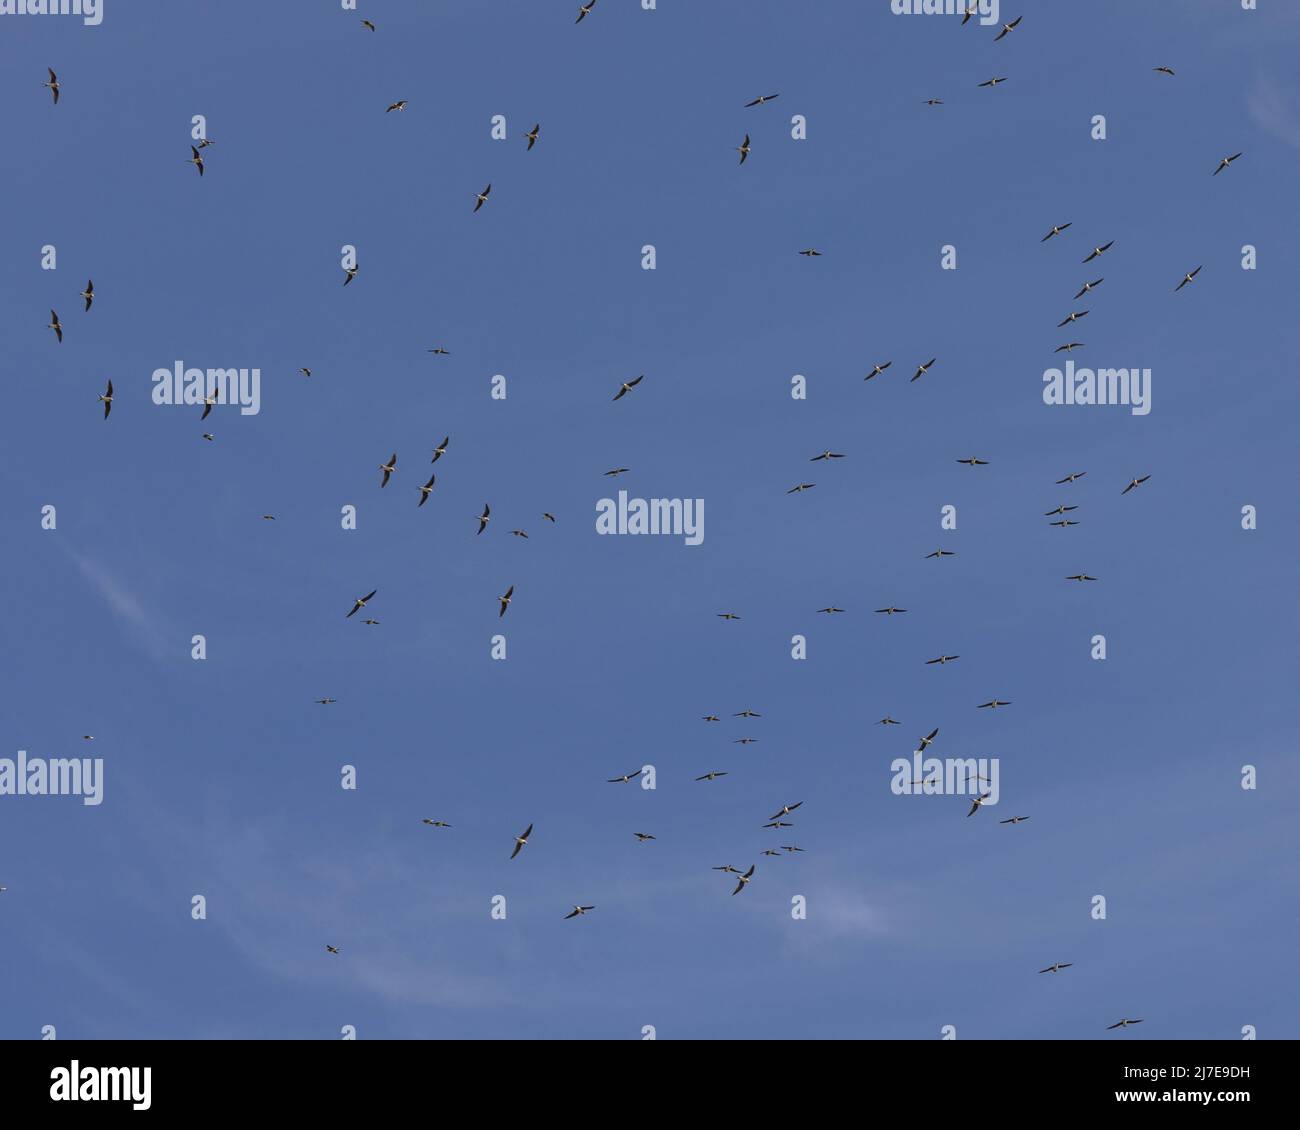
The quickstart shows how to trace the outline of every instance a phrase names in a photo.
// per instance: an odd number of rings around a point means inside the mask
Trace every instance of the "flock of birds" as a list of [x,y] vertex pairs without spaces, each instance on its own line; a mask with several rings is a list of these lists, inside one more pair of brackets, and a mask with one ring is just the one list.
[[[728,863],[712,868],[735,881],[731,896],[740,895],[756,877],[756,863],[743,870]],[[780,831],[795,826],[788,818],[803,806],[803,800],[781,805],[760,827]],[[1055,519],[1050,525],[1063,528],[1078,526],[1079,503],[1061,503],[1043,515]],[[206,137],[191,146],[191,162],[201,178],[205,170],[204,150],[214,143]],[[377,467],[381,474],[380,488],[386,488],[399,469],[396,451]],[[612,400],[619,402],[641,387],[645,373],[620,382]],[[530,843],[534,826],[531,822],[515,839],[508,859],[515,860]],[[792,856],[806,850],[797,844],[784,844],[759,851],[762,857]],[[1065,241],[1073,221],[1053,224],[1039,242]],[[1112,250],[1115,239],[1093,245],[1081,261],[1086,266]],[[52,67],[43,86],[50,90],[54,106],[60,104],[62,85]],[[433,472],[419,488],[418,507],[423,507],[434,491],[437,476]],[[367,609],[379,590],[355,598],[345,619]],[[98,398],[107,421],[115,401],[112,380]],[[473,195],[473,213],[478,213],[490,202],[491,182]],[[1105,276],[1083,282],[1072,300],[1084,298],[1105,283]],[[746,165],[754,149],[749,131],[737,147],[740,165]],[[875,363],[862,379],[869,381],[882,377],[893,365],[892,359]],[[748,111],[777,101],[780,93],[764,94],[741,104]],[[847,457],[846,453],[826,450],[809,459],[828,466]],[[606,779],[610,784],[628,784],[642,780],[644,768]],[[514,600],[515,586],[511,585],[499,598],[498,618],[503,618]],[[1007,38],[1021,27],[1023,16],[1001,25],[994,42]],[[1091,313],[1089,308],[1070,312],[1056,328],[1071,327]],[[934,357],[917,365],[910,379],[914,383],[927,375],[938,360]],[[972,817],[991,797],[976,788],[967,817]],[[1222,158],[1211,174],[1217,177],[1244,155],[1239,152]],[[596,909],[594,905],[576,903],[563,919],[581,918]],[[597,7],[597,0],[586,0],[578,9],[576,23],[582,24]],[[1075,470],[1054,481],[1056,486],[1074,485],[1089,472]],[[925,665],[942,667],[961,658],[958,654],[944,654],[925,660]],[[695,782],[713,782],[729,775],[728,770],[711,770],[694,778]],[[446,454],[451,439],[449,435],[433,448],[431,463],[436,464]],[[1011,701],[995,697],[978,705],[978,709],[994,710],[1011,706]],[[925,752],[938,736],[938,727],[918,739],[917,753]],[[477,516],[479,536],[488,528],[492,517],[489,504]],[[65,327],[53,309],[49,328],[62,343]],[[542,133],[538,122],[523,136],[532,152]],[[1132,478],[1120,493],[1125,496],[1149,480],[1150,473]],[[95,298],[93,279],[80,294],[88,314]],[[1201,273],[1202,265],[1185,273],[1174,292],[1191,284]],[[203,400],[202,419],[206,420],[218,401],[215,390]],[[988,466],[990,461],[970,455],[955,462],[972,468]],[[1038,972],[1052,975],[1073,967],[1073,962],[1055,962]],[[909,610],[889,604],[873,611],[889,618]],[[955,557],[956,551],[940,548],[925,555],[925,560]],[[812,490],[817,483],[799,481],[786,492],[792,495]],[[409,103],[404,99],[390,103],[384,113],[404,113]],[[1074,582],[1096,582],[1098,578],[1084,571],[1064,578]],[[451,829],[450,822],[425,817],[422,823],[436,829]],[[1016,826],[1030,819],[1026,814],[999,820],[1002,825]],[[834,604],[816,610],[819,614],[840,615],[847,610]],[[345,267],[344,287],[352,283],[358,274],[358,266]],[[656,835],[640,831],[631,833],[640,844],[655,841]],[[1073,340],[1060,345],[1055,352],[1070,352],[1085,345]],[[1001,74],[977,85],[992,88],[1009,80]],[[1106,1030],[1126,1028],[1144,1021],[1124,1018]],[[810,259],[822,256],[822,250],[808,247],[797,253]],[[970,4],[961,22],[964,27],[977,13],[977,4]],[[912,785],[939,787],[938,778],[919,778]],[[1164,65],[1152,68],[1156,73],[1173,79],[1176,71]],[[763,717],[748,708],[733,715],[746,720]],[[723,621],[740,621],[738,613],[727,611],[716,614]],[[888,727],[902,724],[888,714],[876,724]],[[372,33],[378,30],[374,21],[362,19],[362,27]],[[614,478],[629,471],[625,466],[604,472]],[[445,357],[450,351],[440,345],[427,351]],[[758,740],[745,735],[734,742],[746,746]],[[328,696],[314,701],[325,707],[338,701]],[[934,107],[945,105],[942,99],[929,98],[924,104]],[[704,715],[704,723],[720,723],[718,714]],[[511,535],[527,539],[527,531],[513,528]],[[327,943],[325,951],[339,956],[340,948]],[[377,627],[381,621],[367,617],[361,623]],[[557,517],[548,511],[541,518],[554,523]],[[311,378],[311,368],[300,368],[299,373]],[[212,433],[202,433],[205,440],[213,440]]]

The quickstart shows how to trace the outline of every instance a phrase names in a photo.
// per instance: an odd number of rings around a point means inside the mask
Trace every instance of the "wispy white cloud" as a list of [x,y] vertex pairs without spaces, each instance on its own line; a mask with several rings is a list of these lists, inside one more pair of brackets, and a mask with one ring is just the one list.
[[163,659],[173,648],[162,625],[156,617],[149,614],[142,604],[126,586],[102,566],[61,542],[59,543],[96,594],[100,597],[138,645],[155,661]]
[[1247,96],[1247,104],[1250,115],[1254,122],[1267,133],[1300,150],[1300,100],[1293,91],[1287,90],[1274,78],[1260,74],[1256,78]]

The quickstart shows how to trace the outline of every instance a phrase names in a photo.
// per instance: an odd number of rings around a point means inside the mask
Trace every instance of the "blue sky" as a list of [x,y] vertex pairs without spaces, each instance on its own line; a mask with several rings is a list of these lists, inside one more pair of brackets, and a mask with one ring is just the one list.
[[[0,330],[6,350],[4,757],[103,757],[106,799],[0,796],[0,1037],[233,1037],[490,1038],[793,1038],[1076,1038],[1296,1038],[1296,888],[1294,394],[1285,367],[1294,322],[1300,13],[1276,2],[1002,4],[1015,34],[854,2],[605,0],[576,28],[574,0],[445,3],[108,0],[100,28],[62,17],[0,17],[4,134]],[[937,725],[936,755],[1000,758],[1000,803],[966,819],[963,797],[895,797],[889,765]],[[1076,363],[1152,369],[1153,411],[1043,405],[1041,376],[1071,339]],[[153,405],[150,373],[175,363],[261,368],[261,413]],[[620,486],[637,496],[705,499],[706,541],[597,536],[594,505]],[[202,180],[185,163],[195,113],[213,138]],[[451,435],[430,504],[415,508],[433,445]],[[759,864],[742,896],[711,866]],[[604,782],[649,762],[657,790]],[[764,817],[798,799],[793,830],[762,831]],[[1077,502],[1078,528],[1050,529],[1044,511]],[[372,588],[375,628],[343,613]],[[361,273],[343,289],[342,245],[357,246]],[[396,450],[400,469],[381,492],[377,466]],[[488,644],[503,623],[510,657],[493,663]],[[117,396],[108,422],[95,399],[111,376]],[[40,87],[48,65],[60,73],[61,104]],[[800,856],[760,857],[773,841],[806,847]],[[533,841],[510,863],[511,839],[532,822]],[[647,377],[615,405],[620,380]]]

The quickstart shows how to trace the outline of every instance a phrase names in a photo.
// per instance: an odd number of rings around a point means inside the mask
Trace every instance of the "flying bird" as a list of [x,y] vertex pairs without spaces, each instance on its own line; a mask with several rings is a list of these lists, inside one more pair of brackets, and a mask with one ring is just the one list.
[[53,104],[57,105],[60,97],[60,84],[56,74],[53,69],[46,67],[49,74],[49,80],[43,83],[43,87],[49,88],[52,94]]
[[363,26],[372,31],[372,32],[376,31],[376,25],[368,19],[364,19],[360,22],[362,22]]
[[1069,506],[1062,504],[1052,511],[1044,513],[1044,516],[1053,516],[1069,512],[1078,509],[1078,505]]
[[1001,30],[994,40],[994,42],[999,41],[1015,29],[1020,23],[1023,18],[1023,15],[1010,23],[1004,23]]
[[400,100],[389,105],[385,112],[390,113],[394,111],[401,112],[405,109],[408,103],[407,100]]
[[750,881],[755,871],[755,865],[751,865],[751,868],[743,874],[739,874],[737,887],[733,890],[732,895],[738,894],[741,890],[745,888]]
[[1073,296],[1073,300],[1076,300],[1084,295],[1104,281],[1104,277],[1091,282],[1085,282],[1079,291]]
[[1126,494],[1140,485],[1146,482],[1151,477],[1149,474],[1140,478],[1134,478],[1124,489],[1121,494]]
[[940,549],[926,555],[924,559],[939,558],[956,555],[954,551],[949,551]]
[[97,397],[97,401],[104,403],[104,419],[106,420],[110,414],[113,400],[113,388],[111,378],[107,383],[107,387],[105,393]]
[[926,661],[926,665],[942,665],[961,657],[958,655],[948,655],[944,654],[931,660]]
[[1058,353],[1063,351],[1070,352],[1076,348],[1083,347],[1085,343],[1075,342],[1071,342],[1059,346],[1054,352]]
[[783,816],[791,814],[796,809],[800,807],[805,802],[801,801],[793,804],[783,805],[779,812],[768,818],[771,820],[776,820]]
[[85,311],[88,312],[92,305],[94,297],[94,287],[93,280],[89,280],[85,289],[80,295],[85,301]]
[[195,165],[201,178],[204,174],[204,160],[201,154],[197,148],[191,145],[192,157],[185,163],[191,163]]
[[799,493],[812,488],[817,484],[811,483],[801,483],[785,492],[788,494]]
[[345,280],[342,286],[347,286],[356,276],[359,270],[359,266],[345,267]]
[[490,521],[490,506],[485,504],[484,510],[478,518],[479,522],[479,528],[476,536],[481,534]]
[[846,457],[841,453],[836,453],[828,450],[810,459],[810,461],[828,461],[834,459],[840,459]]
[[310,378],[312,375],[312,369],[304,367],[300,367],[297,371],[301,373],[306,377]]
[[1080,524],[1078,521],[1065,519],[1050,523],[1049,526],[1066,528]]
[[1171,68],[1164,66],[1160,66],[1153,68],[1153,72],[1164,74],[1171,76],[1175,76],[1175,72]]
[[994,709],[1013,704],[1009,701],[995,699],[983,704],[979,704],[979,708],[989,708]]
[[526,830],[519,836],[515,837],[514,844],[514,849],[510,857],[513,860],[519,853],[523,846],[527,845],[533,829],[533,824],[530,823]]
[[639,769],[634,772],[612,779],[607,779],[607,783],[628,783],[635,779],[639,779],[645,770]]
[[881,374],[892,365],[892,361],[886,361],[886,362],[875,365],[872,370],[863,380],[869,380]]
[[698,782],[703,781],[711,781],[723,776],[728,775],[728,771],[712,771],[694,779]]
[[798,254],[807,257],[819,257],[823,254],[821,251],[814,248],[808,248],[810,249],[801,250]]
[[487,200],[491,191],[492,185],[489,183],[483,191],[475,194],[476,198],[476,203],[473,212],[477,212]]
[[379,466],[379,468],[383,473],[383,478],[381,484],[381,488],[386,487],[390,478],[392,473],[396,468],[397,454],[393,453],[388,462]]
[[976,796],[973,801],[970,809],[967,814],[968,818],[976,812],[989,798],[992,794],[984,793]]
[[961,26],[965,26],[974,15],[978,14],[979,8],[979,0],[974,0],[965,9]]
[[1000,824],[1006,824],[1015,825],[1021,822],[1028,820],[1030,816],[1015,816],[1010,818],[1004,819],[999,821]]
[[419,487],[421,495],[417,508],[423,506],[428,499],[434,487],[436,476],[432,473],[429,482]]
[[928,371],[931,366],[937,361],[933,358],[925,364],[919,366],[911,381],[913,382],[917,380]]
[[1084,472],[1072,473],[1060,480],[1056,480],[1056,485],[1071,483],[1084,476],[1088,472]]
[[1003,77],[995,77],[979,84],[978,87],[993,87],[1008,80],[1004,75]]
[[421,822],[426,825],[443,828],[451,828],[450,824],[439,820],[435,820],[428,818],[423,818]]
[[761,714],[748,709],[733,714],[733,717],[752,718],[762,717]]
[[544,519],[549,521],[554,524],[556,520],[555,516],[545,511],[542,515]]
[[1201,272],[1203,266],[1198,266],[1196,269],[1186,274],[1182,280],[1175,289],[1175,293],[1180,290],[1189,283]]
[[505,594],[498,598],[500,602],[499,618],[502,618],[511,602],[514,590],[514,586],[512,584]]
[[1222,171],[1227,168],[1236,160],[1244,154],[1240,153],[1223,158],[1214,172],[1216,176]]
[[915,752],[923,752],[933,741],[940,730],[936,727],[927,735],[919,739],[919,746]]
[[325,949],[331,954],[338,955],[341,951],[333,945],[326,944]]
[[738,615],[730,613],[724,613],[722,614],[716,614],[719,618],[723,618],[725,620],[738,620],[742,619]]
[[449,435],[434,449],[433,456],[430,463],[436,463],[441,456],[446,452],[449,441]]
[[630,469],[625,467],[619,467],[603,473],[605,477],[617,477],[623,473],[627,473]]
[[634,836],[638,839],[639,842],[646,842],[657,839],[654,835],[637,832],[633,832]]
[[596,0],[586,0],[580,7],[578,15],[575,24],[581,22],[590,12],[595,6]]
[[1088,315],[1091,312],[1088,310],[1084,310],[1080,312],[1073,312],[1058,324],[1057,329],[1074,322]]
[[1081,262],[1085,263],[1090,262],[1106,252],[1113,246],[1113,240],[1103,245],[1095,247],[1089,255]]
[[1054,225],[1044,237],[1039,242],[1044,242],[1052,238],[1073,225],[1071,221],[1061,225]]
[[877,722],[876,724],[883,725],[901,725],[899,721],[892,719],[892,717],[886,716]]
[[874,610],[874,613],[890,615],[902,613],[905,613],[909,610],[893,606]]
[[585,906],[575,905],[572,911],[563,917],[566,920],[585,914],[589,911],[594,909],[594,906]]
[[759,97],[745,104],[744,108],[749,108],[761,105],[778,98],[780,94],[773,94]]
[[1044,969],[1037,971],[1041,974],[1044,973],[1055,973],[1065,968],[1071,967],[1073,963],[1054,963],[1054,964]]
[[449,355],[449,351],[441,347],[429,349],[425,351],[438,355]]
[[834,606],[828,606],[817,610],[817,613],[822,614],[832,614],[843,613],[845,609]]
[[1066,577],[1067,580],[1080,582],[1091,581],[1096,581],[1097,577],[1082,573]]
[[57,314],[52,308],[51,310],[51,321],[47,327],[55,332],[58,341],[61,343],[63,339],[62,327]]
[[201,421],[207,418],[211,411],[213,406],[219,402],[219,390],[217,386],[214,386],[212,392],[208,395],[203,397],[202,402],[205,406],[201,417]]
[[956,460],[960,464],[973,466],[988,465],[988,462],[974,457]]
[[746,134],[741,146],[736,148],[740,155],[739,164],[743,164],[751,151],[750,142],[750,136]]
[[1112,1030],[1117,1028],[1121,1028],[1136,1024],[1142,1023],[1143,1019],[1122,1019],[1122,1020],[1107,1027],[1107,1030]]
[[527,540],[529,536],[523,529],[515,529],[510,531],[511,535]]
[[629,381],[622,382],[619,390],[612,400],[616,401],[624,396],[643,380],[644,373]]
[[710,714],[712,715],[703,716],[702,719],[707,722],[720,722],[720,718],[718,716]]
[[540,123],[536,123],[533,128],[524,135],[528,142],[526,151],[531,151],[539,137]]
[[372,590],[370,593],[363,597],[355,599],[354,605],[345,618],[349,618],[366,605],[376,594],[378,590]]
[[327,705],[332,704],[337,702],[338,700],[331,698],[326,697],[320,700],[314,700],[315,704]]
[[925,102],[926,105],[931,106],[937,106],[944,105],[944,102],[942,100],[934,99],[927,99]]

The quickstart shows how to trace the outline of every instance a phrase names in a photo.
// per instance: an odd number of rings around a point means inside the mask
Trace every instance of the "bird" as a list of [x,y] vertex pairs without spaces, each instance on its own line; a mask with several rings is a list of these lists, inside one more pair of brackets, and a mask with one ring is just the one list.
[[580,7],[578,15],[575,24],[581,22],[590,12],[595,6],[596,0],[586,0]]
[[774,820],[771,822],[763,825],[762,827],[766,829],[769,828],[781,828],[794,827],[793,823],[780,821],[781,820]]
[[810,249],[801,250],[798,254],[807,257],[819,257],[823,254],[821,251],[814,248],[808,248]]
[[476,198],[476,203],[473,211],[476,213],[483,205],[486,202],[493,186],[489,183],[483,191],[475,194]]
[[1079,574],[1066,577],[1067,580],[1082,582],[1087,581],[1095,581],[1098,579],[1093,576],[1081,573]]
[[192,157],[185,163],[191,163],[195,165],[201,178],[204,174],[204,160],[200,152],[195,146],[191,145]]
[[765,849],[760,854],[760,855],[780,858],[780,852],[773,849]]
[[979,704],[979,708],[989,708],[994,709],[1012,704],[1011,702],[1004,700],[999,700],[995,699],[983,704]]
[[327,697],[320,700],[314,700],[315,703],[323,705],[327,705],[332,704],[339,700]]
[[611,779],[607,779],[607,783],[628,783],[633,780],[638,779],[642,776],[644,770],[638,768],[635,772]]
[[739,739],[735,739],[732,744],[752,744],[756,743],[758,739],[747,737]]
[[742,618],[737,615],[732,613],[723,613],[721,614],[716,614],[719,618],[723,618],[725,620],[739,620]]
[[882,614],[891,615],[896,614],[905,613],[909,610],[903,608],[899,608],[894,606],[888,606],[890,607],[873,610],[878,614]]
[[874,365],[872,370],[863,380],[869,380],[881,374],[892,365],[892,360]]
[[748,709],[733,714],[733,717],[752,718],[762,717],[761,714]]
[[1095,247],[1092,251],[1082,262],[1085,263],[1090,262],[1106,252],[1113,246],[1113,240],[1103,245]]
[[429,482],[419,487],[421,495],[417,508],[424,505],[431,493],[435,484],[436,475],[431,474]]
[[1122,1019],[1122,1020],[1107,1027],[1107,1030],[1112,1030],[1117,1028],[1121,1028],[1136,1024],[1142,1023],[1143,1019]]
[[333,945],[326,944],[325,949],[331,954],[338,955],[341,951]]
[[655,835],[637,832],[633,832],[634,836],[638,839],[639,842],[646,842],[656,839]]
[[1004,23],[1001,30],[994,40],[994,42],[999,41],[1006,36],[1018,26],[1023,18],[1023,15],[1010,23]]
[[515,529],[510,531],[511,535],[527,540],[529,536],[523,529]]
[[89,280],[85,289],[80,295],[85,301],[85,311],[88,312],[92,305],[94,297],[94,287],[93,280]]
[[718,716],[711,714],[712,715],[703,716],[702,719],[707,722],[720,722],[720,718]]
[[202,402],[205,406],[201,417],[201,421],[207,418],[211,411],[213,406],[219,401],[219,390],[215,385],[212,392],[203,398]]
[[531,151],[539,137],[540,123],[536,123],[533,128],[524,135],[528,142],[526,151]]
[[304,367],[300,367],[297,371],[301,373],[306,377],[310,378],[312,375],[312,369]]
[[619,390],[612,400],[616,401],[624,396],[643,380],[645,374],[642,374],[637,377],[629,381],[622,382]]
[[989,798],[992,794],[984,793],[976,796],[973,801],[970,809],[967,814],[968,818],[976,812]]
[[347,286],[356,276],[359,270],[359,266],[353,265],[355,266],[345,267],[345,280],[342,286]]
[[263,520],[270,520],[272,521],[276,520],[275,515],[265,514],[261,516]]
[[936,558],[943,558],[943,557],[956,555],[954,551],[950,551],[939,549],[927,555],[926,554],[925,559]]
[[370,593],[363,597],[355,599],[353,608],[346,614],[345,618],[349,618],[362,608],[366,607],[367,603],[376,595],[377,590],[372,590]]
[[1014,825],[1029,819],[1031,817],[1025,816],[1016,816],[999,821],[1000,824],[1009,824]]
[[442,356],[450,355],[448,350],[439,346],[438,348],[428,349],[425,351],[438,355],[444,355]]
[[436,463],[441,456],[446,452],[449,442],[449,435],[434,449],[431,463]]
[[405,109],[408,103],[407,100],[400,100],[389,105],[385,112],[390,113],[394,111],[401,112]]
[[208,147],[215,143],[214,139],[207,137],[205,137],[198,140],[197,148],[202,149]]
[[624,467],[617,467],[619,468],[612,469],[603,473],[605,477],[617,477],[622,474],[626,473],[631,469]]
[[1058,324],[1057,329],[1074,322],[1088,315],[1091,312],[1088,310],[1084,310],[1080,312],[1073,312]]
[[711,781],[722,776],[728,775],[728,771],[712,771],[694,779],[698,782],[703,781]]
[[1044,516],[1053,516],[1076,510],[1080,507],[1076,505],[1069,506],[1062,504],[1052,511],[1045,513]]
[[1194,279],[1202,270],[1202,266],[1199,266],[1192,271],[1186,274],[1182,280],[1175,289],[1175,293],[1180,290]]
[[55,72],[52,68],[46,67],[49,75],[49,80],[41,84],[51,90],[54,105],[58,104],[60,96],[60,84]]
[[1091,282],[1085,282],[1079,291],[1073,296],[1073,300],[1076,300],[1091,290],[1099,285],[1104,281],[1103,277]]
[[987,461],[973,457],[969,458],[956,460],[959,464],[963,464],[973,466],[988,465],[988,461]]
[[365,625],[370,626],[379,626],[381,622],[374,619],[366,619],[361,622]]
[[380,465],[379,468],[383,473],[383,478],[381,482],[381,489],[387,485],[392,473],[396,468],[397,455],[394,452],[387,463]]
[[919,739],[919,746],[915,752],[923,752],[933,741],[940,730],[936,727],[927,735]]
[[1062,345],[1054,351],[1058,353],[1064,351],[1069,352],[1076,348],[1083,347],[1085,343],[1075,342],[1071,342]]
[[828,461],[834,459],[840,459],[846,457],[841,453],[836,453],[828,450],[810,459],[809,461]]
[[544,512],[542,515],[543,519],[547,520],[554,524],[556,523],[556,519],[554,515],[547,512]]
[[479,523],[479,528],[476,536],[481,534],[490,521],[490,506],[486,503],[482,514],[478,517]]
[[1056,485],[1071,483],[1084,476],[1087,472],[1082,472],[1072,473],[1060,480],[1056,480]]
[[944,654],[931,660],[925,661],[925,665],[942,665],[961,657],[958,655],[948,655]]
[[98,396],[96,399],[104,404],[104,419],[106,420],[110,414],[113,400],[113,388],[111,378],[107,383],[107,387],[105,393]]
[[1054,973],[1058,972],[1062,969],[1071,967],[1073,963],[1054,963],[1054,964],[1044,969],[1038,971],[1040,974],[1045,973]]
[[428,818],[422,819],[422,823],[431,826],[445,828],[451,827],[451,824],[441,821]]
[[733,874],[740,874],[738,869],[731,865],[714,866],[711,869]]
[[914,382],[927,372],[932,365],[937,361],[933,358],[925,364],[919,366],[911,381]]
[[1128,493],[1140,485],[1146,482],[1151,476],[1149,474],[1140,478],[1134,478],[1124,489],[1121,493],[1123,495]]
[[1044,242],[1052,238],[1073,225],[1071,221],[1061,225],[1054,225],[1044,237],[1039,242]]
[[979,0],[973,0],[964,11],[961,26],[965,26],[974,15],[978,14],[979,10]]
[[829,606],[816,610],[820,614],[832,614],[843,613],[845,609],[834,606]]
[[376,26],[373,22],[368,19],[364,19],[360,22],[362,22],[363,26],[372,31],[372,32],[376,31]]
[[523,846],[527,845],[533,829],[533,824],[530,823],[526,830],[519,836],[515,837],[514,844],[514,849],[510,857],[513,860],[519,853]]
[[1006,76],[996,77],[978,84],[978,87],[993,87],[1007,80]]
[[926,105],[931,106],[937,106],[944,105],[944,102],[942,100],[934,99],[927,99],[925,102]]
[[793,804],[783,805],[779,812],[768,818],[771,820],[776,820],[783,816],[788,815],[801,806],[805,802],[801,801]]
[[787,494],[799,493],[812,488],[817,484],[811,483],[801,483],[786,491]]
[[585,914],[589,911],[594,909],[594,906],[587,906],[575,905],[572,911],[563,917],[566,920]]
[[761,96],[745,104],[744,108],[749,108],[761,105],[778,98],[779,94]]
[[1052,526],[1065,528],[1081,524],[1077,521],[1065,519],[1048,524]]
[[806,851],[803,848],[796,845],[781,845],[782,849],[783,850],[790,853],[797,853]]
[[751,151],[750,142],[750,136],[746,134],[741,146],[736,148],[740,155],[739,164],[743,164]]
[[1241,152],[1234,155],[1222,158],[1213,175],[1217,176],[1220,172],[1229,167],[1232,163],[1243,155]]
[[500,602],[499,618],[503,617],[512,600],[514,589],[512,584],[505,594],[498,598]]
[[737,887],[733,890],[732,895],[738,894],[741,890],[745,888],[750,881],[755,871],[755,865],[751,865],[750,869],[743,874],[738,874],[738,882]]
[[1171,76],[1175,76],[1175,72],[1170,68],[1166,66],[1158,66],[1153,68],[1153,72],[1164,74]]
[[51,310],[51,321],[47,327],[55,332],[58,341],[61,343],[63,339],[62,327],[57,314],[52,308]]

